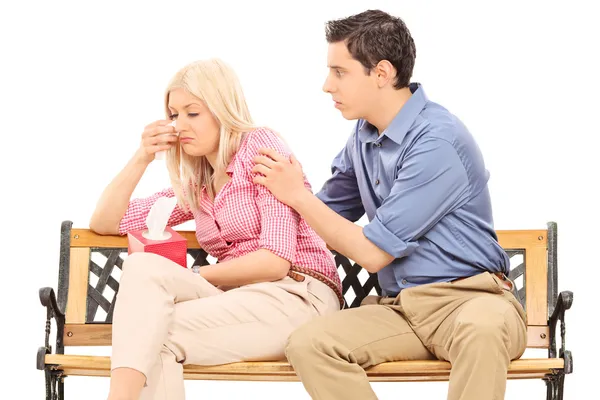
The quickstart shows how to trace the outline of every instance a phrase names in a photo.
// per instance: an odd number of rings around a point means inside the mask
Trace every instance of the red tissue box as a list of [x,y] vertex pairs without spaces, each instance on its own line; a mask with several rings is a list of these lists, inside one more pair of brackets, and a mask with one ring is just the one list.
[[136,252],[144,252],[153,253],[169,259],[187,269],[187,240],[182,236],[170,227],[166,227],[164,232],[170,234],[169,238],[162,240],[154,240],[144,237],[145,230],[134,231],[128,233],[128,254]]

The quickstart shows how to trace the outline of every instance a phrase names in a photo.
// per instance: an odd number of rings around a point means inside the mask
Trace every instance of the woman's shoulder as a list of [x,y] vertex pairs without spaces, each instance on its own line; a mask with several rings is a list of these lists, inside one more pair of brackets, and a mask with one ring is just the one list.
[[243,153],[251,157],[255,156],[261,148],[271,148],[286,156],[289,156],[291,152],[287,144],[281,135],[272,129],[267,127],[259,127],[249,132],[247,132],[246,137],[239,150],[240,153]]

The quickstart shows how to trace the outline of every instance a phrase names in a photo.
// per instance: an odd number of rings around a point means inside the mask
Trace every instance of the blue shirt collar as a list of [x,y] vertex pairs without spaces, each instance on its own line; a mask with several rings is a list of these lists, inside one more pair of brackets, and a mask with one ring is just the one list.
[[[428,101],[428,99],[420,83],[411,83],[409,87],[412,93],[412,95],[394,118],[388,127],[384,131],[380,137],[387,136],[398,144],[400,144],[418,116],[425,106]],[[366,143],[374,142],[378,140],[377,128],[364,119],[359,122],[359,138],[361,142]]]

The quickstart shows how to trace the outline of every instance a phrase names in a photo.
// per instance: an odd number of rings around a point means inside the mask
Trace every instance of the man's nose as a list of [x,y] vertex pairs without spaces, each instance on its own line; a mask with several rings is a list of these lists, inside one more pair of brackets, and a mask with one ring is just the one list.
[[327,77],[323,85],[322,90],[327,93],[329,93],[333,92],[333,88],[331,84],[330,79],[331,78]]

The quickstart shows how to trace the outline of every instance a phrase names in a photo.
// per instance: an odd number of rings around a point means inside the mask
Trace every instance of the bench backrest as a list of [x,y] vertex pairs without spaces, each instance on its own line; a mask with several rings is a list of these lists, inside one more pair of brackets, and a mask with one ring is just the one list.
[[[87,229],[73,229],[70,220],[62,223],[58,291],[58,305],[66,316],[63,341],[65,346],[99,346],[111,344],[111,321],[123,262],[127,255],[127,237],[98,235]],[[556,261],[557,229],[556,223],[550,222],[546,230],[511,230],[497,231],[498,240],[511,258],[511,271],[509,276],[516,284],[520,301],[527,311],[528,325],[528,347],[539,348],[549,348],[548,316],[557,297],[557,265]],[[344,296],[349,307],[356,307],[366,295],[381,292],[376,277],[333,250],[343,285]],[[217,262],[201,249],[193,231],[178,231],[187,239],[188,251],[188,265],[204,265]]]

